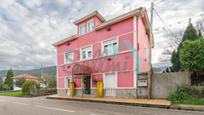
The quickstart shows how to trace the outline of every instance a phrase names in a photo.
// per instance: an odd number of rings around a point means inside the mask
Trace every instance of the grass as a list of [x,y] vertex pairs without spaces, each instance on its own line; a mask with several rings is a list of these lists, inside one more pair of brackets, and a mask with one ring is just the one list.
[[182,100],[178,100],[173,102],[173,103],[178,104],[182,104],[195,105],[204,105],[204,98],[188,98],[190,99]]
[[23,97],[25,95],[20,91],[17,91],[13,92],[0,92],[0,96],[10,96],[19,97]]

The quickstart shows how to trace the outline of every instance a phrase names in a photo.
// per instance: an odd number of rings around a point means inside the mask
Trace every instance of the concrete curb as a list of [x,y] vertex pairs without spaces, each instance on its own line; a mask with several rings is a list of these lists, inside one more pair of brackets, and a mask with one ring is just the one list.
[[171,109],[183,110],[194,111],[200,111],[204,112],[204,105],[188,105],[179,104],[175,105],[171,105],[170,108]]
[[68,98],[53,97],[49,97],[48,95],[47,99],[51,99],[66,100],[76,101],[89,102],[101,103],[112,104],[124,105],[131,106],[136,106],[147,107],[162,108],[170,108],[170,105],[161,105],[151,104],[141,103],[137,103],[123,102],[110,101],[100,100],[96,100],[86,99],[82,99]]

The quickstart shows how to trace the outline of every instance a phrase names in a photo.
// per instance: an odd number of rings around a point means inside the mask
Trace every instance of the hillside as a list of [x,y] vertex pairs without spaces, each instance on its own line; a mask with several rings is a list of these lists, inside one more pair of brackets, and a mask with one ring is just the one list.
[[[34,76],[39,77],[41,76],[41,69],[34,69],[30,70],[12,70],[14,71],[14,75],[25,74],[30,74]],[[51,66],[49,67],[44,67],[44,74],[47,74],[51,77],[56,77],[56,66]],[[0,73],[0,77],[5,77],[7,72],[7,70],[1,70]]]

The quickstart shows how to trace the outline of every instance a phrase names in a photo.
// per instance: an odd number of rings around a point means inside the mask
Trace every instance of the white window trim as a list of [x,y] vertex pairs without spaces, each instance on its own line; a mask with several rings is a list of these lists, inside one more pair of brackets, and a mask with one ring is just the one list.
[[87,33],[90,32],[94,31],[94,27],[93,28],[93,30],[89,31],[88,24],[88,23],[93,22],[93,24],[95,27],[95,24],[94,19],[89,19],[91,20],[87,21],[86,25],[86,29]]
[[[88,60],[93,59],[93,45],[86,45],[88,46],[81,47],[80,50],[80,61]],[[91,56],[91,57],[87,59],[83,59],[82,56],[83,56],[82,51],[82,49],[86,48],[90,47],[91,47],[91,53],[92,51]]]
[[[69,64],[74,63],[74,52],[72,51],[67,51],[69,52],[64,52],[64,64]],[[73,55],[72,54],[73,58],[72,62],[66,62],[66,55],[65,57],[66,53],[72,53]]]
[[115,84],[116,82],[115,86],[116,84],[115,89],[119,88],[118,87],[118,72],[117,72],[107,72],[103,73],[103,82],[104,88],[106,86],[105,81],[106,74],[113,74],[114,73],[115,75]]
[[[86,23],[83,23],[79,25],[79,31],[79,35],[83,35],[87,33],[87,29],[86,25],[87,27]],[[83,33],[80,32],[81,31],[80,28],[82,26],[86,27],[85,28],[85,32]]]
[[117,45],[118,49],[117,54],[120,53],[119,46],[119,42],[118,37],[114,37],[110,39],[108,39],[101,41],[101,51],[102,57],[108,56],[117,55],[115,54],[105,55],[104,50],[104,42],[115,40],[116,40]]

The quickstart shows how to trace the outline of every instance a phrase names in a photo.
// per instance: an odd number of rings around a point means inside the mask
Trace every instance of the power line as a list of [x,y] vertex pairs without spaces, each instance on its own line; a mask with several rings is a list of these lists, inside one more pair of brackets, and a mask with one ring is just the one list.
[[[154,8],[154,7],[165,1],[166,0],[162,0],[158,2],[153,5],[153,10]],[[150,7],[146,10],[151,11],[151,7]]]
[[155,14],[159,17],[159,18],[168,30],[172,35],[173,37],[177,39],[176,35],[175,35],[167,25],[164,20],[163,20],[159,14],[154,7]]

